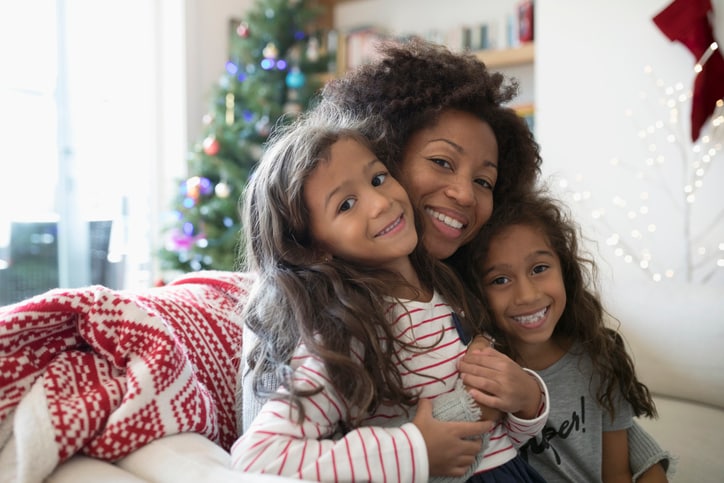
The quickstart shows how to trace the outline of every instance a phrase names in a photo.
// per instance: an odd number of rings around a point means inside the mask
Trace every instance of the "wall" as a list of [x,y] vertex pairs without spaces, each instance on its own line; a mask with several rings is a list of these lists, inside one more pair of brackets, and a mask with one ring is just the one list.
[[[636,347],[637,365],[644,379],[655,391],[724,406],[724,360],[719,349],[724,343],[724,305],[720,302],[724,279],[724,268],[716,266],[716,259],[724,258],[721,248],[724,237],[722,219],[724,209],[719,188],[724,182],[723,129],[713,134],[720,150],[711,163],[694,203],[686,203],[684,192],[686,163],[682,162],[693,147],[688,139],[689,98],[681,106],[679,131],[655,130],[656,121],[667,125],[668,110],[659,105],[663,96],[655,85],[658,80],[681,96],[692,88],[694,59],[683,45],[670,42],[650,19],[671,2],[664,0],[578,2],[574,0],[538,0],[536,4],[537,25],[535,85],[537,137],[542,146],[545,173],[557,191],[570,201],[599,258],[608,307],[621,322],[629,340]],[[630,263],[614,253],[624,245],[609,246],[613,233],[619,234],[631,253],[646,249],[650,252],[649,269],[641,269],[641,256],[634,256]],[[724,40],[724,2],[715,0],[717,31]],[[645,164],[655,147],[665,160],[654,169]],[[640,139],[640,129],[654,127],[654,134]],[[695,259],[700,265],[687,272],[687,261]],[[708,254],[700,257],[696,247],[708,245]],[[641,231],[641,240],[630,237],[634,230]],[[678,142],[668,143],[667,135],[677,135]],[[654,75],[644,74],[644,66],[650,66]],[[652,281],[656,273],[662,273],[661,282]],[[610,163],[614,157],[621,162],[618,168]],[[558,183],[563,179],[569,184],[564,188]],[[585,200],[576,202],[571,193]],[[641,200],[641,193],[647,193],[648,200]]]
[[187,21],[186,26],[186,80],[188,92],[187,129],[189,143],[199,141],[202,131],[202,118],[207,112],[213,89],[221,75],[228,57],[228,37],[229,20],[236,18],[242,18],[245,11],[253,4],[253,0],[185,0]]

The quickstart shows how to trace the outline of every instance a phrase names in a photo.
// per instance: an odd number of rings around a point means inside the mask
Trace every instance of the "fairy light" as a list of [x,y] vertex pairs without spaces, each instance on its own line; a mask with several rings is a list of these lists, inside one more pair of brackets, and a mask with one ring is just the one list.
[[[721,171],[724,160],[724,99],[717,101],[715,109],[696,142],[692,143],[688,134],[688,119],[693,92],[682,81],[670,86],[653,75],[653,69],[649,65],[645,69],[656,89],[652,92],[641,92],[639,98],[650,106],[652,102],[660,117],[633,130],[641,143],[644,154],[637,160],[615,155],[608,160],[609,167],[629,174],[626,178],[645,188],[639,189],[636,196],[630,197],[625,190],[610,196],[607,206],[591,206],[586,210],[592,221],[594,230],[601,233],[605,246],[621,261],[639,269],[655,282],[678,279],[703,283],[715,277],[721,280],[724,275],[724,230],[724,204],[717,200],[711,202],[712,187],[722,183],[706,178],[716,165]],[[558,185],[576,204],[587,205],[597,203],[595,190],[585,189],[589,181],[580,173],[571,178],[559,180]],[[663,237],[671,237],[672,227],[680,227],[681,239],[664,248]],[[699,61],[702,66],[719,46],[714,42]],[[650,218],[658,214],[661,219],[661,210],[672,210],[666,221],[657,223]],[[634,124],[637,120],[635,109],[628,108],[622,114]],[[704,218],[699,212],[703,202],[708,204],[708,212]],[[680,177],[679,188],[672,179],[678,172]],[[706,193],[701,190],[708,185],[710,190]],[[680,247],[682,252],[670,253]],[[661,196],[667,197],[666,202],[662,203]]]
[[700,73],[703,69],[704,65],[715,51],[718,50],[718,42],[712,42],[705,52],[702,55],[695,65],[694,68],[695,73]]

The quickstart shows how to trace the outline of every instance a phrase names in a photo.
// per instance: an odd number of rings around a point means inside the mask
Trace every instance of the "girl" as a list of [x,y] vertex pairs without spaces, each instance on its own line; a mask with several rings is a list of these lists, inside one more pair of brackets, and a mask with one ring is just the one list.
[[[246,190],[244,212],[247,268],[259,275],[243,313],[246,332],[255,334],[256,344],[245,338],[245,359],[253,374],[244,373],[246,392],[250,378],[256,396],[270,396],[259,413],[232,448],[233,467],[244,471],[271,473],[318,481],[427,481],[430,475],[460,477],[476,473],[469,481],[543,481],[517,454],[516,447],[542,429],[548,409],[546,388],[532,372],[525,371],[498,352],[495,357],[517,390],[516,407],[492,432],[484,449],[480,437],[492,424],[480,421],[480,410],[462,387],[455,364],[466,351],[460,337],[473,328],[468,320],[483,312],[464,297],[464,289],[448,267],[423,253],[415,227],[415,214],[406,192],[389,173],[360,132],[372,133],[383,124],[371,119],[361,123],[344,115],[345,111],[323,102],[287,129],[276,132]],[[465,422],[441,422],[456,411]],[[265,387],[265,380],[281,380],[283,388]],[[383,133],[374,136],[376,149],[385,139]]]
[[595,264],[579,254],[578,229],[561,206],[554,199],[541,195],[528,196],[499,207],[483,231],[479,277],[489,309],[493,316],[500,337],[508,340],[508,351],[519,364],[538,372],[548,386],[551,397],[551,412],[543,434],[525,444],[520,452],[548,481],[632,481],[626,430],[632,426],[632,415],[656,417],[655,406],[647,387],[637,380],[632,361],[618,332],[606,327],[603,307],[595,291]]

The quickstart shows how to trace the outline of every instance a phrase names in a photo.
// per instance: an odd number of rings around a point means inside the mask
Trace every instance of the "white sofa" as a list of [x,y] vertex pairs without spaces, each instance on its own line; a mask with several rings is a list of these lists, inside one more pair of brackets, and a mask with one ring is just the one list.
[[618,320],[634,357],[638,375],[654,394],[660,418],[656,420],[642,419],[640,424],[655,437],[661,445],[678,457],[677,469],[671,480],[676,482],[719,483],[724,482],[724,303],[722,299],[724,292],[721,287],[700,285],[648,284],[619,283],[616,288],[610,289],[608,306]]
[[[622,323],[622,330],[634,356],[639,376],[655,394],[660,416],[659,420],[642,420],[641,424],[667,449],[678,458],[676,472],[671,481],[680,482],[724,482],[724,355],[724,304],[718,301],[721,291],[714,287],[698,287],[694,290],[663,286],[639,286],[633,289],[609,290],[612,312]],[[164,436],[140,448],[113,464],[81,455],[74,456],[54,470],[46,481],[57,483],[157,481],[162,482],[194,482],[201,481],[278,483],[292,481],[283,478],[243,475],[231,470],[229,453],[200,434],[183,433]],[[189,290],[202,288],[218,276],[214,273],[203,275],[201,282],[151,290],[154,298],[163,299],[181,289]],[[0,472],[0,482],[16,481],[11,475]],[[209,306],[210,296],[196,298]]]

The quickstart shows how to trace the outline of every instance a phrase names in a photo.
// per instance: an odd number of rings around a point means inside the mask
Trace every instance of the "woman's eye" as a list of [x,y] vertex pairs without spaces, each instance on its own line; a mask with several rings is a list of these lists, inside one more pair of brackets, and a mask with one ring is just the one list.
[[343,212],[348,210],[352,208],[356,202],[356,200],[352,198],[350,198],[343,201],[339,208],[339,212]]
[[431,161],[436,164],[442,167],[447,169],[451,169],[451,166],[449,162],[443,159],[437,158],[430,158]]
[[492,190],[494,188],[492,184],[487,179],[479,178],[474,180],[475,183],[480,185],[485,188]]
[[387,174],[388,173],[381,173],[376,175],[375,175],[372,180],[372,186],[377,187],[383,184],[386,178]]

